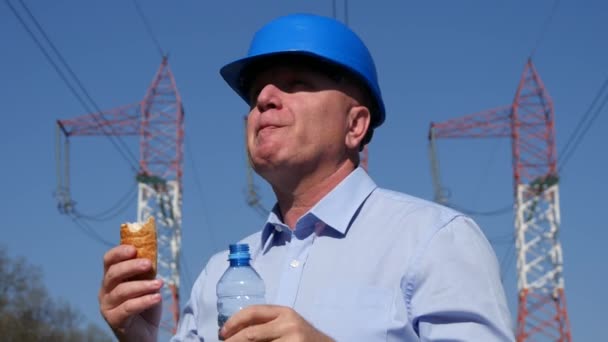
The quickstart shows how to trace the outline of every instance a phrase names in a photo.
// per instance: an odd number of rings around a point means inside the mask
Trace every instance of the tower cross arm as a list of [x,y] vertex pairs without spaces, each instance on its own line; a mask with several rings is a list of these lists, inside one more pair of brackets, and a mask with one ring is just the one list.
[[440,122],[432,122],[430,126],[429,139],[446,138],[473,138],[496,137],[511,137],[511,121],[512,105],[507,105],[459,117]]
[[87,114],[68,119],[57,120],[57,124],[59,125],[66,136],[98,136],[102,135],[125,136],[135,136],[140,135],[141,111],[141,103],[135,103],[105,111]]

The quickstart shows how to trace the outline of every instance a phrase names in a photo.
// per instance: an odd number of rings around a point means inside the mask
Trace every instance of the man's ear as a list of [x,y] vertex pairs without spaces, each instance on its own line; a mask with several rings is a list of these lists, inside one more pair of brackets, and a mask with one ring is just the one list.
[[362,105],[355,105],[350,108],[347,119],[348,129],[345,139],[346,146],[350,149],[354,149],[359,150],[361,143],[365,136],[370,124],[371,120],[371,115],[369,110],[366,106]]

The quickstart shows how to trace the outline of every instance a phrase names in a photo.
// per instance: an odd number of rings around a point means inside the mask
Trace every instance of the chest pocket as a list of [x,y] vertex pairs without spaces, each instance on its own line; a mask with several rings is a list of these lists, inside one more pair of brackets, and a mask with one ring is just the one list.
[[367,286],[362,287],[344,286],[342,287],[325,289],[315,298],[313,303],[311,323],[320,330],[326,333],[338,341],[387,341],[387,330],[390,324],[393,296],[392,291],[383,288]]

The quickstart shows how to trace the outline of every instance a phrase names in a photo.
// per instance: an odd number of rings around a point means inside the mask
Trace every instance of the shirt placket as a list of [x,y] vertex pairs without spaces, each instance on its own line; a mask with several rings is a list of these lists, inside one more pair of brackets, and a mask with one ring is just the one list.
[[276,303],[280,305],[291,307],[293,308],[298,294],[300,283],[309,252],[314,240],[315,234],[309,233],[304,237],[300,238],[294,233],[290,231],[291,235],[291,240],[287,246],[287,251],[278,289]]

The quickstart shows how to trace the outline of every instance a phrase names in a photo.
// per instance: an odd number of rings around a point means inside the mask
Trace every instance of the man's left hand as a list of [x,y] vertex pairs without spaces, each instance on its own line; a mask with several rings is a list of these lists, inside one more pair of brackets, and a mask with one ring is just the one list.
[[288,307],[271,305],[255,305],[245,308],[233,315],[224,325],[221,331],[221,335],[226,342],[251,341],[310,341],[321,342],[333,340],[315,328],[292,309]]

